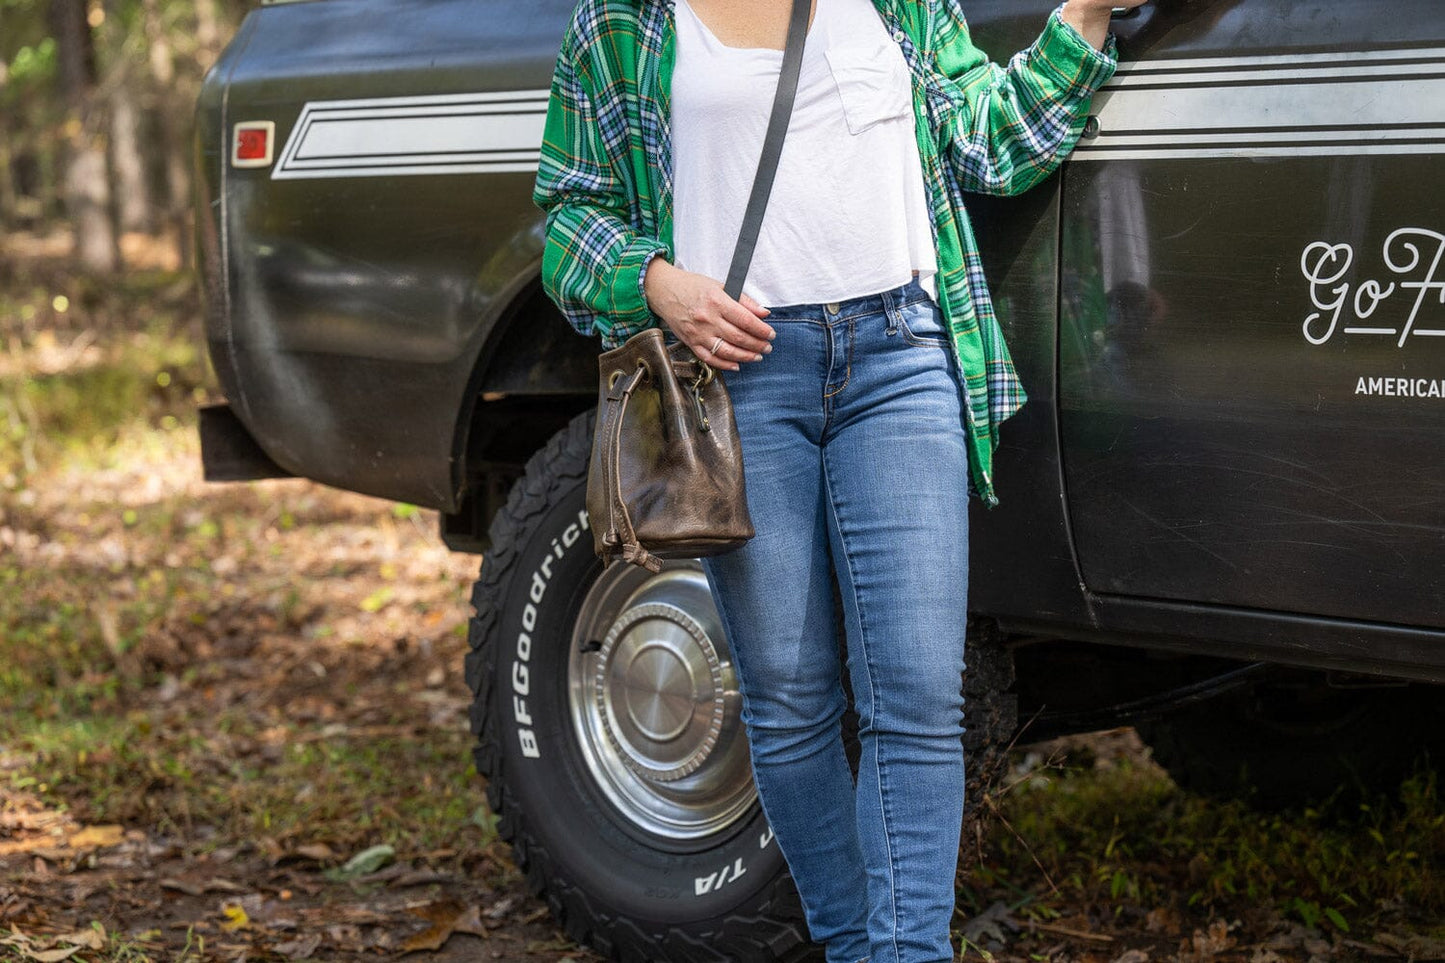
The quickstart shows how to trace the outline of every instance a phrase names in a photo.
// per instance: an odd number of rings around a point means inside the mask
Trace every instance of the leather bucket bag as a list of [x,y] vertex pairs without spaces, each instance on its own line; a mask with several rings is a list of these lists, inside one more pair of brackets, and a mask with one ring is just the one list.
[[651,327],[600,357],[603,395],[589,470],[587,501],[596,550],[607,563],[615,553],[624,560],[658,572],[662,559],[716,554],[738,547],[755,534],[746,503],[742,456],[730,400],[722,380],[683,344],[666,345],[661,329]]
[[[587,486],[587,507],[596,552],[607,566],[616,558],[657,572],[663,559],[719,554],[739,547],[756,533],[747,506],[742,456],[731,401],[723,380],[684,343],[668,343],[661,327],[649,327],[599,357],[599,404]],[[778,85],[758,167],[724,291],[738,299],[756,243],[796,92],[811,0],[794,0]]]

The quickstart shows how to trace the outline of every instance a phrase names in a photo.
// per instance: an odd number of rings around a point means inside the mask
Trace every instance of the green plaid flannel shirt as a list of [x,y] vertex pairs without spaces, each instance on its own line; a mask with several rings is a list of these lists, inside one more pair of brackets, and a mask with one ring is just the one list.
[[[1002,68],[972,43],[959,0],[873,0],[888,29],[900,43],[913,79],[915,128],[928,190],[937,257],[939,304],[952,338],[964,383],[970,450],[970,487],[990,508],[997,504],[991,469],[1000,424],[1023,405],[1027,396],[1017,376],[995,313],[964,201],[964,191],[1011,196],[1036,185],[1057,167],[1079,139],[1093,95],[1116,68],[1113,37],[1101,53],[1053,12],[1039,38]],[[576,331],[600,336],[604,348],[615,347],[637,332],[661,322],[648,308],[642,284],[645,266],[654,255],[673,259],[669,90],[675,54],[673,0],[580,0],[564,37],[555,70],[533,200],[547,213],[542,278],[544,288]]]

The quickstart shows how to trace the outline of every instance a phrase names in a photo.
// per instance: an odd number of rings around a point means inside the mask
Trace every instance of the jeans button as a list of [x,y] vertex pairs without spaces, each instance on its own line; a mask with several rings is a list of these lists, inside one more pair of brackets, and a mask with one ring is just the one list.
[[840,306],[840,302],[829,302],[824,305],[829,314],[836,314],[838,311]]

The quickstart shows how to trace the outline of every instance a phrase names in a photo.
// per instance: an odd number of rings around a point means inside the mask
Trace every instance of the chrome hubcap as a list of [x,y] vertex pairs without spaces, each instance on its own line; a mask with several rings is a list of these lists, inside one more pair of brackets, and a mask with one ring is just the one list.
[[572,720],[585,761],[596,783],[624,818],[642,830],[672,839],[691,839],[719,832],[745,814],[755,801],[740,713],[740,697],[730,655],[703,571],[695,560],[668,562],[657,575],[631,565],[610,565],[588,592],[575,628],[569,663],[569,695]]

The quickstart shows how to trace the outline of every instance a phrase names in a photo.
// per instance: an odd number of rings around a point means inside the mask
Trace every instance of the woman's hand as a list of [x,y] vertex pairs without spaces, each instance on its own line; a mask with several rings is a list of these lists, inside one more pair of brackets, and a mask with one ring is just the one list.
[[1097,49],[1102,49],[1107,39],[1111,15],[1114,8],[1132,9],[1140,6],[1147,0],[1066,0],[1061,16],[1064,21],[1072,26],[1091,44]]
[[678,268],[661,257],[655,257],[648,265],[644,278],[644,291],[650,309],[664,321],[673,333],[703,361],[717,368],[739,371],[741,361],[756,361],[771,350],[770,340],[776,335],[772,327],[761,320],[770,311],[745,294],[738,301],[729,297],[721,284],[714,279]]

